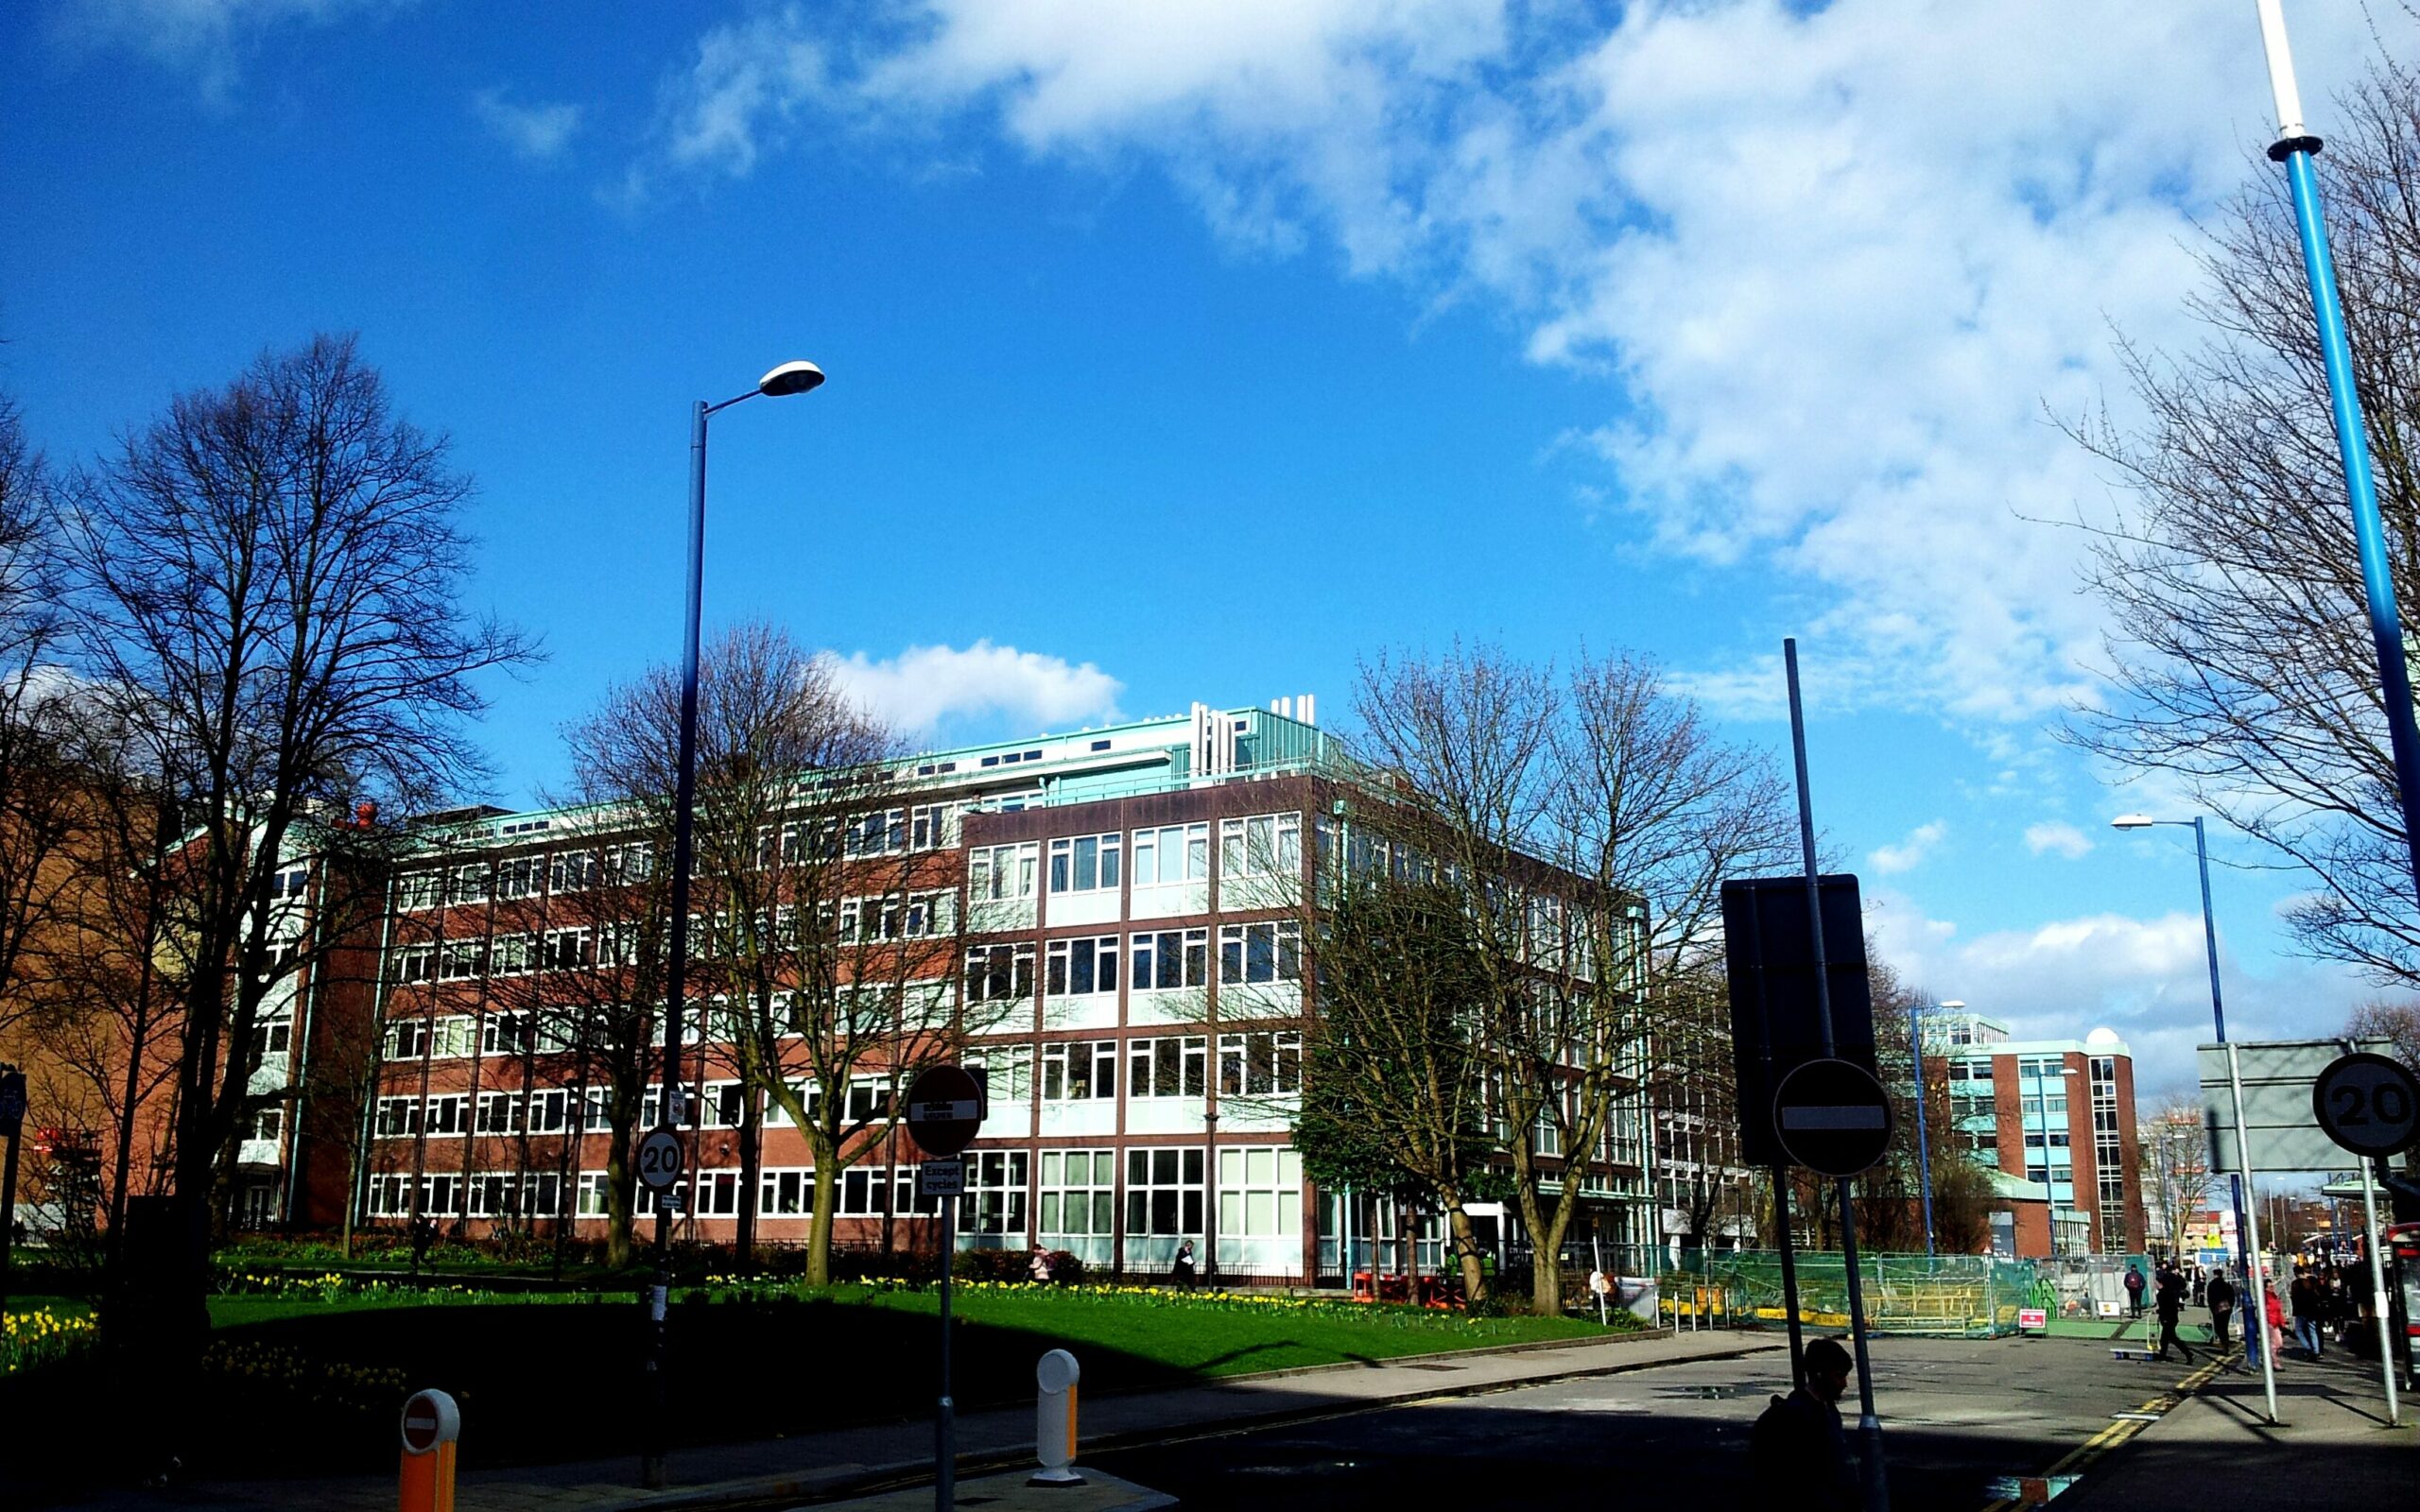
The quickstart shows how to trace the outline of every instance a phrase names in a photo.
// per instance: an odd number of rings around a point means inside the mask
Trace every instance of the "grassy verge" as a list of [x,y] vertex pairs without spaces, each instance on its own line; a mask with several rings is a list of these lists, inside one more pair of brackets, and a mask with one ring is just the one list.
[[[453,1392],[463,1410],[465,1467],[630,1454],[636,1441],[644,1337],[639,1310],[628,1293],[539,1297],[330,1286],[324,1297],[297,1289],[213,1300],[214,1338],[201,1380],[183,1391],[164,1381],[109,1379],[97,1356],[54,1361],[0,1379],[0,1420],[60,1450],[50,1462],[122,1473],[172,1451],[201,1475],[376,1472],[391,1469],[395,1411],[406,1391],[431,1385]],[[1580,1319],[1476,1318],[1414,1309],[1269,1298],[1180,1297],[1147,1288],[1046,1289],[971,1284],[958,1294],[957,1395],[964,1410],[1030,1401],[1034,1360],[1053,1347],[1078,1353],[1088,1393],[1173,1386],[1247,1372],[1597,1335],[1604,1331]],[[763,1437],[855,1423],[918,1418],[929,1409],[938,1343],[938,1297],[929,1290],[852,1286],[817,1293],[752,1286],[677,1293],[672,1322],[671,1428],[677,1442],[693,1444]],[[179,1444],[133,1445],[127,1424],[182,1423]],[[279,1423],[273,1458],[265,1457],[260,1423]]]

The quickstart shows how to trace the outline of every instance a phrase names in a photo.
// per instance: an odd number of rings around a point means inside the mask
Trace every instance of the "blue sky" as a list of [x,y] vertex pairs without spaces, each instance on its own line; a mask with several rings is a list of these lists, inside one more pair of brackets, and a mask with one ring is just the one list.
[[[1315,692],[1334,722],[1359,653],[1465,635],[1543,659],[1586,644],[1650,652],[1703,695],[1736,737],[1783,749],[1778,641],[1803,638],[1820,823],[1865,881],[1883,945],[1919,982],[2046,1035],[2118,1026],[2155,1084],[2179,1078],[2207,1012],[2188,836],[2112,834],[2108,816],[2171,799],[2119,791],[2048,730],[2066,706],[2098,697],[2099,608],[2076,592],[2076,534],[2035,522],[2120,507],[2045,417],[2107,398],[2125,419],[2109,332],[2182,344],[2194,216],[2253,174],[2266,100],[2250,6],[1984,8],[1920,0],[1671,5],[1305,0],[593,7],[493,7],[441,0],[26,0],[0,20],[10,100],[1,115],[0,377],[54,458],[84,457],[182,388],[224,381],[262,347],[353,329],[402,404],[479,479],[480,597],[545,638],[548,662],[493,689],[500,799],[526,802],[562,770],[555,732],[614,679],[677,649],[687,402],[738,393],[778,360],[811,357],[831,381],[809,398],[750,404],[716,422],[709,617],[768,616],[849,659],[867,695],[945,741]],[[2275,915],[2292,877],[2223,868],[2218,878],[2232,1020],[2247,1034],[2331,1032],[2362,984],[2292,955]],[[2353,7],[2292,7],[2306,99],[2322,102],[2363,63]]]

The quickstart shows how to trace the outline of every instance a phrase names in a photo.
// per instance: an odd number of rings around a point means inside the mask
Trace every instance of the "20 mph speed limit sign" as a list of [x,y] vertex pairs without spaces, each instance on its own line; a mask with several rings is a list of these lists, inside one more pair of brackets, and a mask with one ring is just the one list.
[[684,1156],[679,1135],[669,1128],[658,1127],[644,1135],[638,1146],[638,1174],[641,1183],[651,1191],[663,1192],[677,1186],[684,1168]]
[[2331,1062],[2313,1082],[2312,1102],[2317,1122],[2336,1145],[2366,1159],[2395,1155],[2420,1142],[2420,1084],[2410,1070],[2385,1056],[2351,1052]]

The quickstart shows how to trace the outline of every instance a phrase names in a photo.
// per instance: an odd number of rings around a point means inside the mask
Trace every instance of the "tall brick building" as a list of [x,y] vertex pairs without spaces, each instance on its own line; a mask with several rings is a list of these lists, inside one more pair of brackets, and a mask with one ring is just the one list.
[[1945,1060],[1955,1125],[1972,1156],[2001,1175],[1992,1221],[1994,1246],[2014,1256],[2144,1252],[2147,1233],[2141,1187],[2131,1051],[2114,1031],[2097,1028],[2083,1040],[2010,1040],[2006,1024],[1978,1013],[1938,1019],[1927,1031],[1927,1053]]

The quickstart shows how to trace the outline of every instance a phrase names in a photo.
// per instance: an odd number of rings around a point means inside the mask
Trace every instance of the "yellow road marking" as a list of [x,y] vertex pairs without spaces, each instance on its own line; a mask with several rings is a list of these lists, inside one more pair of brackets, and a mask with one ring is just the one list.
[[[2177,1383],[2171,1390],[2132,1410],[2151,1417],[2154,1419],[2126,1418],[2112,1422],[2036,1476],[2024,1479],[2042,1479],[2064,1474],[2081,1475],[2088,1466],[2103,1454],[2132,1439],[2204,1386],[2236,1355],[2232,1351],[2226,1358],[2214,1360]],[[2002,1498],[1987,1503],[1981,1512],[2014,1512],[2027,1503],[2017,1498]]]

